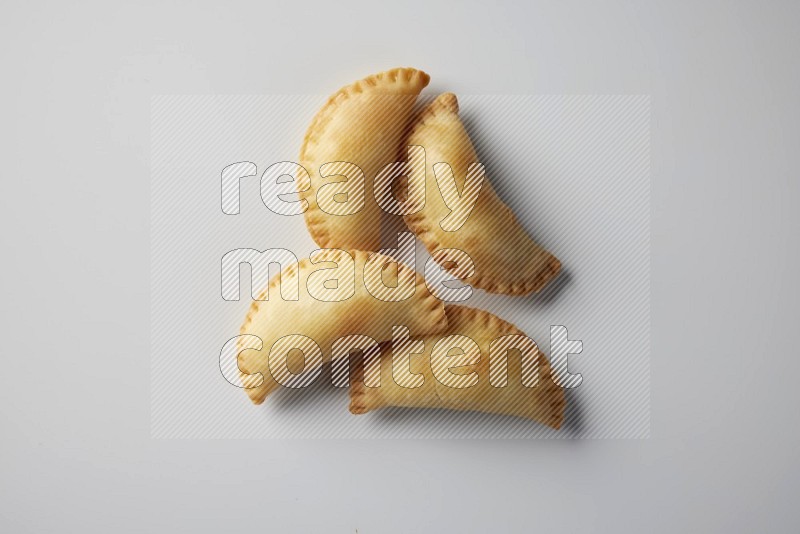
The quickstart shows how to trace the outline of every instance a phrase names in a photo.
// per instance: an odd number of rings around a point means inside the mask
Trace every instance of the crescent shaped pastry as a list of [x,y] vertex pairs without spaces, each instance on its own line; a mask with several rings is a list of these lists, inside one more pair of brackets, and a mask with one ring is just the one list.
[[405,157],[405,140],[412,117],[414,104],[420,92],[429,83],[429,76],[424,72],[410,68],[398,68],[370,76],[341,89],[332,96],[314,118],[307,132],[300,154],[300,163],[309,172],[310,184],[298,182],[300,197],[308,202],[305,218],[311,236],[320,247],[349,249],[376,250],[380,249],[380,209],[372,193],[374,177],[385,166]]
[[[438,250],[454,248],[466,252],[474,262],[474,273],[470,274],[464,265],[443,264],[456,276],[476,287],[494,293],[517,295],[538,291],[557,275],[561,267],[559,260],[532,240],[506,204],[497,196],[488,179],[483,179],[482,166],[475,165],[479,160],[472,143],[458,115],[458,103],[455,94],[447,93],[441,95],[422,112],[409,137],[408,144],[424,147],[426,166],[425,203],[422,209],[404,217],[406,224],[421,240],[432,255]],[[467,198],[470,193],[464,189],[468,174],[473,178],[482,177],[476,200]],[[461,209],[462,220],[452,216],[445,222],[451,212],[450,207],[460,199],[468,208],[474,201],[474,206],[468,216]]]
[[[441,331],[447,326],[443,303],[430,293],[422,277],[411,269],[382,254],[355,250],[347,251],[332,249],[315,251],[310,256],[286,267],[270,281],[267,289],[252,304],[241,328],[238,342],[238,364],[245,390],[254,404],[261,404],[267,395],[286,384],[279,376],[303,376],[332,359],[332,347],[335,341],[345,336],[361,336],[361,340],[370,338],[377,343],[392,339],[393,326],[405,326],[414,336]],[[338,357],[347,357],[349,353],[343,351]],[[254,336],[261,340],[253,345]]]
[[[393,366],[393,353],[397,352],[390,342],[381,344],[380,385],[367,386],[364,381],[365,367],[363,360],[356,369],[350,391],[350,412],[360,414],[389,406],[427,408],[444,408],[510,415],[531,419],[556,429],[560,428],[564,418],[565,402],[563,389],[551,381],[551,369],[548,361],[529,339],[516,327],[488,312],[461,306],[451,305],[445,307],[448,323],[447,329],[437,334],[423,336],[424,350],[403,363],[410,372],[425,380],[417,387],[403,387],[397,383],[408,377],[399,376]],[[448,349],[459,348],[463,362],[449,361]],[[527,348],[527,365],[522,350],[508,350],[521,347],[520,342]],[[445,367],[461,363],[472,359],[472,364],[456,366],[447,371]],[[530,387],[530,380],[535,380],[536,386]]]

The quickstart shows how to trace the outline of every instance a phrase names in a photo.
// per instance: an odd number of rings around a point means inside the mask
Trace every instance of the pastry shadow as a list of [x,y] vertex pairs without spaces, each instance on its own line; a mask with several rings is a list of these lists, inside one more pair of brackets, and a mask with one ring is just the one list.
[[[519,189],[513,186],[535,180],[530,175],[533,171],[524,167],[526,161],[530,160],[534,155],[512,154],[498,146],[498,142],[483,124],[486,120],[477,110],[461,109],[459,116],[472,142],[479,161],[484,167],[491,185],[503,202],[510,206],[515,214],[521,213],[526,215],[526,210],[520,208],[519,203],[525,199],[519,196]],[[538,236],[532,234],[534,239]]]
[[549,305],[554,301],[569,287],[574,283],[570,269],[562,265],[561,271],[557,276],[538,293],[535,293],[527,300],[545,305]]
[[388,407],[363,415],[369,420],[369,424],[376,433],[388,438],[433,439],[525,439],[557,438],[562,437],[561,431],[550,428],[535,421],[509,415],[456,410],[441,408]]
[[[574,278],[569,269],[562,266],[561,271],[556,278],[552,280],[539,292],[521,296],[497,294],[476,289],[473,295],[468,301],[460,303],[479,308],[498,309],[505,307],[531,313],[541,313],[542,309],[549,307],[563,296],[564,292],[568,290],[574,283]],[[455,304],[449,302],[445,304]]]
[[398,235],[410,231],[403,220],[402,216],[392,215],[382,211],[381,210],[380,217],[381,234],[380,235],[382,248],[388,248],[392,249],[398,247]]
[[586,415],[582,400],[575,389],[569,389],[565,391],[566,405],[564,420],[561,430],[564,434],[564,438],[576,438],[580,436],[586,428]]
[[335,387],[331,382],[331,371],[330,364],[325,364],[321,374],[308,387],[296,388],[282,387],[266,399],[266,403],[272,403],[275,409],[282,412],[288,412],[312,410],[319,406],[330,406],[334,404],[346,410],[349,403],[349,387]]

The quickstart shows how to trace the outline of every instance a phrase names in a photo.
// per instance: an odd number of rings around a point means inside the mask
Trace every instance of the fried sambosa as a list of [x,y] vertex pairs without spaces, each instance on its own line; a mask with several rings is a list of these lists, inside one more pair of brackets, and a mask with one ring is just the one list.
[[560,272],[561,264],[557,258],[533,241],[506,204],[497,196],[484,172],[469,136],[458,115],[458,103],[455,94],[447,93],[441,95],[422,112],[409,136],[408,145],[423,147],[425,151],[426,171],[424,208],[404,216],[405,223],[422,241],[433,256],[439,249],[458,249],[467,253],[474,262],[474,274],[467,273],[467,266],[444,262],[444,267],[473,286],[494,293],[520,295],[540,290]]
[[[413,270],[379,253],[331,249],[317,251],[307,258],[288,266],[272,279],[264,293],[252,303],[240,331],[238,362],[245,391],[255,404],[261,404],[268,394],[279,388],[291,375],[300,375],[331,360],[334,341],[345,336],[358,336],[380,342],[392,339],[392,326],[403,325],[415,336],[442,331],[447,326],[443,303],[431,295],[422,277]],[[262,340],[260,350],[253,349],[252,335]],[[299,291],[292,295],[291,290],[299,285]],[[346,357],[348,353],[342,352],[338,357]]]
[[410,68],[398,68],[367,77],[341,89],[331,97],[314,118],[306,134],[300,155],[300,164],[309,172],[310,184],[298,180],[298,190],[301,198],[308,202],[305,218],[311,236],[320,247],[376,251],[380,245],[380,209],[373,194],[373,181],[378,172],[387,165],[405,157],[405,141],[413,114],[414,105],[418,95],[429,82],[429,76],[424,72]]
[[[397,347],[390,342],[381,344],[380,366],[377,372],[362,360],[356,369],[350,391],[350,412],[360,414],[386,407],[443,408],[518,416],[536,421],[556,429],[560,428],[564,418],[565,404],[564,391],[552,381],[550,364],[532,341],[513,325],[488,312],[461,306],[451,305],[445,307],[448,325],[445,331],[411,340],[412,352],[422,349],[420,341],[424,343],[424,350],[405,359],[404,354],[408,351],[409,341]],[[402,351],[398,362],[398,348]]]

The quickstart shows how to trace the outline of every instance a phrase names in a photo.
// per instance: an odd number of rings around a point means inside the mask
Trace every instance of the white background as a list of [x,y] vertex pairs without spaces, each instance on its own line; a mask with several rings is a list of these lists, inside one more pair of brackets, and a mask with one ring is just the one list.
[[[121,532],[166,531],[369,532],[606,531],[795,531],[798,524],[798,358],[793,341],[798,317],[798,97],[798,4],[786,2],[538,2],[522,7],[503,2],[399,5],[259,1],[250,3],[137,2],[129,7],[103,2],[5,3],[0,18],[3,81],[0,91],[3,164],[3,352],[0,475],[0,532]],[[395,65],[414,65],[435,74],[433,91],[455,87],[467,94],[631,93],[652,95],[652,439],[635,441],[158,441],[150,440],[148,242],[150,95],[178,93],[307,94]]]

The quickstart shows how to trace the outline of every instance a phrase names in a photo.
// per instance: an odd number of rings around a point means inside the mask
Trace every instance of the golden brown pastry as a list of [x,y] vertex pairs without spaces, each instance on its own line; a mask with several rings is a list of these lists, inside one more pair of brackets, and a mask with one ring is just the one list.
[[[311,256],[287,267],[270,281],[268,289],[256,300],[252,304],[240,331],[240,335],[258,336],[263,343],[261,350],[244,350],[254,345],[240,340],[238,362],[246,392],[255,404],[259,404],[286,379],[298,374],[305,368],[303,374],[331,360],[333,342],[342,337],[353,335],[367,336],[378,342],[392,339],[392,326],[403,325],[416,335],[438,332],[447,327],[443,303],[429,293],[422,277],[408,267],[395,263],[385,255],[361,251],[333,250],[318,250]],[[299,278],[298,300],[283,300],[278,286],[295,287]]]
[[[553,383],[549,363],[532,341],[513,325],[485,311],[455,305],[445,306],[448,324],[446,330],[437,334],[427,335],[411,342],[424,342],[424,351],[420,354],[412,354],[409,359],[402,359],[393,367],[393,354],[399,354],[392,343],[382,343],[381,348],[380,378],[378,387],[368,387],[363,380],[364,366],[361,362],[356,369],[350,391],[350,412],[360,414],[389,406],[466,410],[518,416],[534,420],[557,429],[561,426],[564,416],[565,402],[563,389]],[[404,387],[397,382],[409,385],[423,384],[418,387]],[[416,346],[411,350],[416,351],[422,347]]]
[[320,247],[376,251],[380,246],[380,209],[373,194],[373,181],[377,173],[387,165],[406,158],[405,139],[412,116],[414,104],[420,92],[429,82],[429,76],[424,72],[410,68],[398,68],[370,76],[341,89],[333,95],[317,114],[307,131],[300,155],[300,163],[310,174],[310,184],[298,182],[300,197],[308,201],[305,219],[312,237]]
[[[424,207],[417,212],[404,216],[405,223],[424,243],[431,254],[440,249],[454,248],[466,252],[474,262],[475,273],[465,281],[473,286],[490,292],[517,295],[539,290],[559,273],[561,266],[559,260],[532,240],[511,211],[495,193],[488,179],[484,178],[482,166],[475,165],[479,160],[471,141],[458,115],[458,104],[455,94],[447,93],[441,95],[422,112],[409,137],[408,144],[421,146],[425,149],[426,175]],[[462,279],[466,278],[467,267],[450,265],[452,274]],[[469,187],[464,188],[467,181],[471,182]]]

